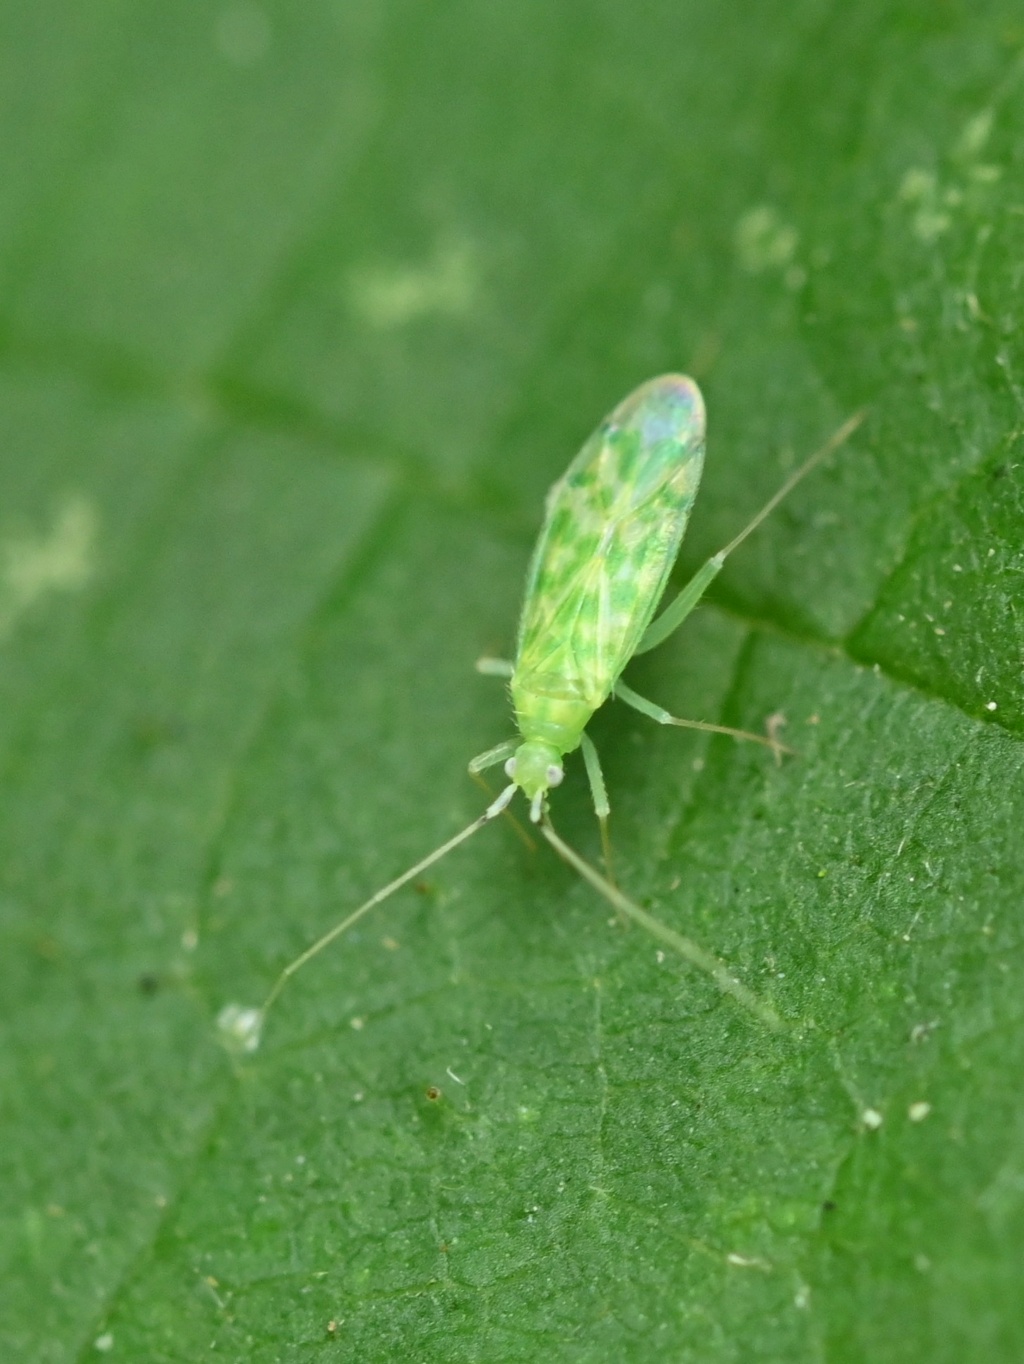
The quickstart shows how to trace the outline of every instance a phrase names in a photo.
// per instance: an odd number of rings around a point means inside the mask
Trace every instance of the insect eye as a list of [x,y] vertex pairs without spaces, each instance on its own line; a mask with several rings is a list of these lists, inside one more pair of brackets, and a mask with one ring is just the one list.
[[563,769],[559,766],[552,764],[547,768],[546,775],[547,782],[549,787],[556,787],[562,782],[564,774]]
[[510,778],[514,778],[516,767],[516,761],[515,757],[511,757],[506,762],[504,768],[505,774]]

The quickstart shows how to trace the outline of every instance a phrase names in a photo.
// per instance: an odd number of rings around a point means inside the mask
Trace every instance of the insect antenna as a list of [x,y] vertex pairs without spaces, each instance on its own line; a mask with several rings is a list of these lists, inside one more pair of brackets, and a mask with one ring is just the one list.
[[784,1026],[778,1014],[752,991],[735,978],[723,962],[691,939],[675,931],[650,914],[626,896],[559,836],[552,824],[546,809],[539,827],[543,835],[561,858],[571,866],[619,912],[635,922],[686,960],[710,976],[722,992],[731,996],[769,1028],[778,1031]]
[[517,788],[513,783],[504,789],[472,823],[383,887],[350,914],[326,932],[281,971],[260,1009],[245,1008],[232,1004],[222,1010],[217,1022],[222,1038],[232,1051],[252,1052],[258,1047],[261,1033],[267,1014],[291,977],[333,942],[344,934],[368,913],[471,837],[505,810]]
[[[537,845],[523,826],[510,809],[506,808],[502,813],[505,820],[513,829],[519,839],[530,852],[537,852]],[[494,799],[494,792],[484,777],[471,766],[469,772],[470,777],[474,782],[485,794],[489,801]]]

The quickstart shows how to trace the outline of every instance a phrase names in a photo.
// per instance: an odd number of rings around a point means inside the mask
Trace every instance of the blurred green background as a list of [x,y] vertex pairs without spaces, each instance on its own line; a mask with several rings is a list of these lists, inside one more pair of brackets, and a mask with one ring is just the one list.
[[[0,3],[0,1105],[0,1353],[18,1361],[890,1361],[1019,1360],[1024,1329],[1024,947],[1022,593],[1024,374],[1024,19],[1011,0],[637,0],[635,4],[384,0],[131,4]],[[798,460],[858,406],[871,408],[865,428],[742,548],[688,627],[628,674],[638,688],[681,713],[757,729],[779,712],[797,756],[780,766],[727,740],[660,730],[619,706],[598,716],[622,883],[657,914],[723,956],[793,1024],[776,1038],[606,910],[556,859],[493,827],[295,979],[254,1056],[235,1062],[216,1045],[214,1020],[226,1001],[258,1002],[281,966],[334,919],[481,809],[464,762],[510,732],[502,686],[472,673],[477,655],[511,648],[522,575],[547,488],[603,413],[644,377],[682,367],[700,378],[710,409],[709,467],[678,577],[736,532]],[[597,855],[585,784],[574,769],[555,805],[564,832]]]

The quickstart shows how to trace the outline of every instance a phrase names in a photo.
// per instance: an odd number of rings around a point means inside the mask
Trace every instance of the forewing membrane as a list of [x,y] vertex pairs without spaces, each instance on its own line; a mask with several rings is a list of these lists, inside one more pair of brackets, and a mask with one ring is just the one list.
[[702,426],[697,440],[645,439],[642,431],[616,424],[618,409],[588,442],[550,496],[546,519],[531,565],[520,628],[516,675],[521,685],[531,678],[556,680],[597,706],[606,698],[651,619],[676,556],[699,482],[703,455]]

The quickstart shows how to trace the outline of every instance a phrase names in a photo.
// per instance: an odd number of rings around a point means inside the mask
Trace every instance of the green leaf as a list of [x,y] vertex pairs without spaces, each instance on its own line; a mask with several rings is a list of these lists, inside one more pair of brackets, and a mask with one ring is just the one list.
[[[1024,27],[1010,3],[714,4],[257,3],[67,6],[6,0],[0,78],[0,773],[2,1354],[20,1361],[133,1360],[1009,1361],[1019,1357],[1024,1245],[1024,871],[1018,843],[1024,784],[1022,201]],[[231,1059],[215,1038],[223,1005],[259,1003],[284,964],[347,911],[482,810],[465,761],[512,731],[502,686],[473,674],[474,658],[511,649],[522,576],[546,490],[602,414],[644,377],[682,367],[700,379],[710,410],[709,464],[678,580],[733,536],[803,456],[861,406],[866,425],[742,547],[684,630],[629,671],[633,686],[679,713],[754,729],[781,715],[795,756],[778,766],[752,745],[660,729],[616,704],[597,716],[621,885],[665,921],[717,953],[789,1021],[777,1037],[611,912],[545,846],[529,852],[505,822],[482,833],[296,976],[270,1015],[259,1051]],[[560,831],[592,859],[599,843],[578,762],[553,806]]]

